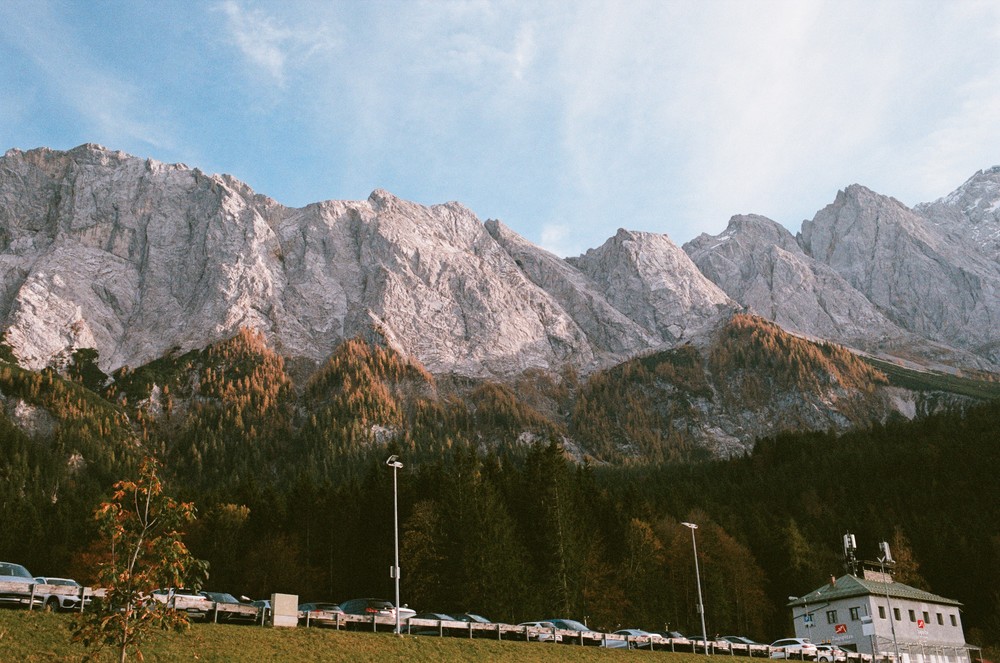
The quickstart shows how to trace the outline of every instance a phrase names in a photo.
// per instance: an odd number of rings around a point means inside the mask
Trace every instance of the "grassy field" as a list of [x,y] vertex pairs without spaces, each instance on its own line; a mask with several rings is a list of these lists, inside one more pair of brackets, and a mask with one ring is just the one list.
[[[321,628],[276,629],[253,626],[194,624],[185,634],[155,633],[144,649],[146,661],[287,661],[304,662],[313,661],[354,663],[396,661],[436,663],[442,661],[580,663],[630,659],[670,661],[674,663],[695,663],[705,657],[678,653],[616,650],[545,643],[499,642],[491,640],[405,636],[399,639],[391,634],[350,632]],[[69,641],[71,615],[0,609],[0,661],[35,662],[79,661],[87,650]],[[102,660],[113,661],[114,657],[109,653]]]
[[897,364],[863,355],[862,359],[879,370],[885,373],[892,385],[920,391],[943,391],[985,400],[1000,398],[1000,382],[993,382],[929,371],[920,371],[904,367]]

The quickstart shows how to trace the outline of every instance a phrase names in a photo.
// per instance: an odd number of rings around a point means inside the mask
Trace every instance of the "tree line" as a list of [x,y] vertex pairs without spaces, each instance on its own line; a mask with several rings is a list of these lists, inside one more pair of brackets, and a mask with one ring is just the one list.
[[[147,453],[162,460],[164,481],[179,499],[196,504],[199,518],[188,528],[187,543],[194,556],[209,562],[209,587],[259,597],[281,590],[319,601],[392,593],[392,484],[383,460],[394,452],[405,460],[399,477],[404,601],[419,610],[482,612],[495,620],[512,622],[558,616],[586,619],[593,626],[700,631],[690,531],[679,522],[695,521],[708,629],[769,640],[792,632],[786,597],[808,592],[844,571],[839,558],[841,534],[851,531],[871,557],[879,540],[891,540],[902,579],[964,603],[968,639],[981,644],[1000,641],[1000,525],[996,431],[1000,410],[997,404],[912,422],[896,421],[845,434],[803,433],[760,440],[744,458],[691,462],[673,451],[642,462],[610,463],[578,457],[568,443],[595,411],[611,412],[617,393],[602,377],[525,375],[513,386],[432,377],[418,365],[382,347],[358,341],[347,343],[298,386],[292,370],[253,333],[245,331],[230,341],[201,351],[174,354],[142,368],[122,370],[97,394],[91,363],[67,378],[54,371],[30,372],[8,362],[0,366],[0,389],[8,405],[0,418],[0,557],[25,563],[34,573],[63,574],[94,582],[97,530],[91,515],[115,481],[135,473]],[[669,378],[695,394],[704,389],[691,349],[628,368],[638,381]],[[587,415],[576,419],[553,415],[573,411],[574,401]],[[586,394],[589,406],[570,398]]]

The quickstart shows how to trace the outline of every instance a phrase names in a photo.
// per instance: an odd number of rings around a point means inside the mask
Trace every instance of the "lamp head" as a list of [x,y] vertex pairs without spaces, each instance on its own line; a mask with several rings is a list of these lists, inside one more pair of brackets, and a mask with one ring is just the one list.
[[689,528],[693,530],[698,528],[698,525],[693,523],[687,522],[680,523],[684,526]]
[[385,462],[386,465],[393,468],[398,469],[402,468],[403,464],[398,460],[398,455],[391,455]]

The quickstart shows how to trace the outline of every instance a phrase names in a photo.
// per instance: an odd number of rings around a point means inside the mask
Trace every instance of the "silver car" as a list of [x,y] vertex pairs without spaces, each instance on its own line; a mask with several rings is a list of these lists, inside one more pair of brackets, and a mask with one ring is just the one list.
[[[31,602],[31,586],[37,583],[35,579],[25,567],[19,564],[7,562],[0,562],[0,605],[28,606]],[[41,606],[41,600],[36,595],[34,603]]]

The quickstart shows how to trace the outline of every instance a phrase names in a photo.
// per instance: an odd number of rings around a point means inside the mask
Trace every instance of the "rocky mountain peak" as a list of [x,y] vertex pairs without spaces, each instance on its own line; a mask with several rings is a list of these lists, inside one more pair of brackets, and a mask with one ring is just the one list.
[[726,294],[700,272],[684,251],[665,235],[621,229],[600,247],[568,261],[601,287],[608,301],[649,333],[656,335],[666,344],[694,338],[714,327],[738,306]]
[[917,205],[913,210],[929,219],[947,233],[954,235],[957,241],[965,241],[994,260],[1000,259],[1000,165],[978,172],[951,193],[933,202]]

